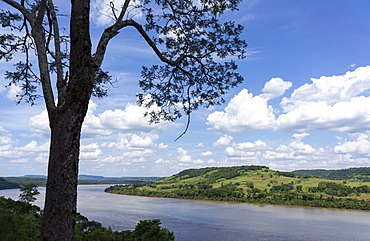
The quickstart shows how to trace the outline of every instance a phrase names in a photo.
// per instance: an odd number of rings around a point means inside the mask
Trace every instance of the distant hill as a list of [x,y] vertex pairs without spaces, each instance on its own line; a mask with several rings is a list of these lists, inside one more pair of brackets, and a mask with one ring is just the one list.
[[0,190],[5,189],[11,189],[18,188],[21,186],[18,184],[9,182],[2,178],[0,178]]
[[147,182],[154,181],[160,178],[158,177],[105,177],[101,176],[83,175],[79,175],[79,184],[127,184],[131,184]]
[[48,177],[44,175],[25,175],[21,177],[28,178],[38,178],[45,179]]
[[30,184],[34,184],[38,186],[45,186],[46,184],[46,178],[44,177],[32,177],[24,176],[22,177],[1,177],[8,182],[19,185],[18,186],[18,187],[23,186]]
[[196,169],[190,169],[184,170],[179,173],[169,177],[157,180],[157,182],[178,182],[183,180],[187,180],[193,178],[203,178],[207,180],[206,182],[209,183],[215,182],[220,179],[230,179],[238,177],[243,175],[250,171],[254,171],[267,170],[264,172],[269,172],[269,167],[263,166],[257,166],[251,165],[253,166],[244,166],[222,167],[215,167]]
[[[347,182],[342,179],[338,180],[331,180],[313,176],[313,174],[327,175],[325,171],[321,170],[314,172],[301,172],[302,176],[292,172],[282,172],[272,170],[265,166],[236,166],[232,167],[213,167],[197,169],[187,169],[169,177],[165,177],[154,181],[129,185],[118,185],[109,187],[104,191],[112,193],[131,195],[205,200],[246,202],[309,206],[370,210],[370,182]],[[352,173],[351,177],[365,177],[365,172],[350,170],[343,173]],[[333,177],[344,177],[344,174],[340,172],[334,172]]]
[[358,181],[366,182],[370,182],[370,167],[363,167],[359,168],[352,168],[336,170],[312,169],[314,170],[298,170],[291,172],[293,173],[300,176],[314,176],[327,179],[334,180]]
[[[159,177],[109,177],[89,175],[79,175],[79,184],[83,185],[102,184],[132,184],[145,182],[152,181],[159,179]],[[43,175],[26,175],[19,177],[4,177],[0,178],[0,189],[20,188],[18,187],[23,186],[30,184],[34,184],[38,186],[46,186],[47,177]]]
[[78,179],[81,180],[101,180],[106,178],[103,176],[86,175],[78,175]]

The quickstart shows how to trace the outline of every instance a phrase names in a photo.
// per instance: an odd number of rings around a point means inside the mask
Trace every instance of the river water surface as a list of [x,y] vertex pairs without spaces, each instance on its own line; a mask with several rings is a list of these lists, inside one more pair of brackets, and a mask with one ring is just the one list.
[[[81,185],[78,189],[78,212],[92,220],[102,223],[106,227],[110,226],[115,230],[123,230],[134,229],[136,224],[141,220],[154,219],[160,219],[163,227],[167,228],[175,233],[176,240],[181,241],[255,241],[259,240],[304,241],[338,241],[342,240],[349,241],[370,241],[370,211],[359,211],[332,209],[248,204],[244,203],[200,201],[129,196],[105,193],[104,189],[110,185]],[[0,196],[10,197],[17,200],[20,192],[17,188],[7,190],[0,190]],[[40,194],[35,204],[43,207],[45,188],[39,188]]]

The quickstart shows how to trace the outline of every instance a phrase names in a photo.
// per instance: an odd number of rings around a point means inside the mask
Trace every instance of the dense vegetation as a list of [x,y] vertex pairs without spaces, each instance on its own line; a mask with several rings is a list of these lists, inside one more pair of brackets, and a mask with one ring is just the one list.
[[[93,184],[132,184],[146,182],[156,180],[160,177],[105,177],[99,176],[83,175],[79,175],[78,183],[82,185]],[[38,175],[27,175],[29,176],[17,177],[4,177],[0,178],[0,190],[3,189],[19,188],[21,186],[25,186],[30,184],[34,184],[38,186],[46,186],[46,176]]]
[[309,206],[370,210],[370,183],[358,182],[350,182],[324,179],[310,176],[303,177],[291,172],[280,172],[271,170],[265,166],[240,166],[238,167],[217,167],[185,170],[175,175],[150,182],[130,185],[118,185],[107,188],[106,191],[112,193],[134,195],[207,200],[279,204]]
[[124,177],[122,178],[114,178],[94,179],[79,179],[78,182],[79,185],[83,185],[102,184],[130,184],[141,183],[156,180],[160,177]]
[[8,181],[3,178],[0,178],[0,190],[3,189],[12,189],[19,188],[20,186],[19,184],[11,182]]
[[[27,202],[20,201],[16,201],[0,196],[0,236],[2,241],[12,241],[16,240],[29,241],[35,241],[40,239],[42,210],[38,207]],[[79,214],[78,213],[75,230],[75,241],[99,241],[103,240],[110,241],[139,241],[143,240],[164,241],[174,240],[174,233],[160,226],[160,220],[145,220],[138,223],[133,231],[129,230],[120,232],[114,231],[110,228],[105,228],[99,223],[94,221],[90,221],[85,217]]]
[[326,179],[335,180],[359,181],[362,182],[370,182],[370,167],[363,167],[361,168],[354,168],[335,170],[325,170],[321,169],[311,170],[301,170],[293,171],[294,174],[302,176],[314,176]]
[[[21,186],[25,186],[30,184],[34,184],[38,186],[45,186],[46,184],[46,180],[45,178],[37,177],[1,177],[5,180],[10,183],[12,183],[18,185],[18,189]],[[4,189],[2,185],[0,183],[0,189]]]

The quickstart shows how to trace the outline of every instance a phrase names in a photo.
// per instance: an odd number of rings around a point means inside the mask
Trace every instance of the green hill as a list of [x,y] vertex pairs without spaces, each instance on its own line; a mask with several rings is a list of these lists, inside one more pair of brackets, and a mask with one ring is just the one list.
[[[29,184],[34,184],[38,186],[45,186],[46,184],[46,179],[43,177],[33,177],[25,176],[23,177],[1,177],[5,180],[10,183],[12,183],[18,185],[18,189],[21,186],[25,186]],[[15,188],[17,188],[16,186]]]
[[5,189],[10,189],[19,188],[20,186],[19,184],[13,183],[7,181],[3,178],[0,178],[0,190]]
[[119,185],[111,187],[105,190],[110,193],[174,198],[246,202],[279,204],[313,206],[318,207],[329,207],[361,209],[370,210],[370,203],[368,200],[370,197],[370,183],[358,182],[348,182],[337,180],[331,180],[309,176],[300,176],[292,172],[281,172],[272,170],[265,166],[239,166],[235,167],[216,167],[197,169],[188,169],[169,177],[161,178],[155,181],[130,185]]

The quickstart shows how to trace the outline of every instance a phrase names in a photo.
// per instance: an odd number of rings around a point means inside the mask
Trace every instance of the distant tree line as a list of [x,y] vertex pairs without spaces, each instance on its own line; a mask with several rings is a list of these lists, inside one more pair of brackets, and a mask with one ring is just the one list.
[[368,185],[363,185],[356,187],[344,186],[346,185],[330,182],[320,182],[317,187],[313,187],[309,188],[309,192],[315,193],[322,192],[329,195],[332,195],[340,197],[345,197],[351,194],[358,193],[370,193],[370,189]]
[[[82,185],[105,184],[131,184],[140,183],[157,180],[160,177],[135,177],[109,178],[94,178],[94,176],[86,176],[78,180],[78,184]],[[46,186],[46,181],[47,181],[46,177],[30,177],[24,176],[26,177],[0,177],[0,190],[5,189],[12,189],[22,187],[27,185],[32,184],[39,186]]]
[[[46,179],[44,178],[23,177],[3,177],[3,179],[10,183],[12,183],[18,185],[18,189],[21,186],[25,186],[31,184],[33,184],[39,186],[45,186],[46,184]],[[0,188],[1,189],[3,189],[1,185]]]
[[335,180],[350,180],[355,181],[370,182],[370,167],[362,167],[358,168],[352,168],[336,170],[325,170],[321,169],[307,170],[298,170],[291,172],[297,175],[304,176],[314,176],[326,179]]

